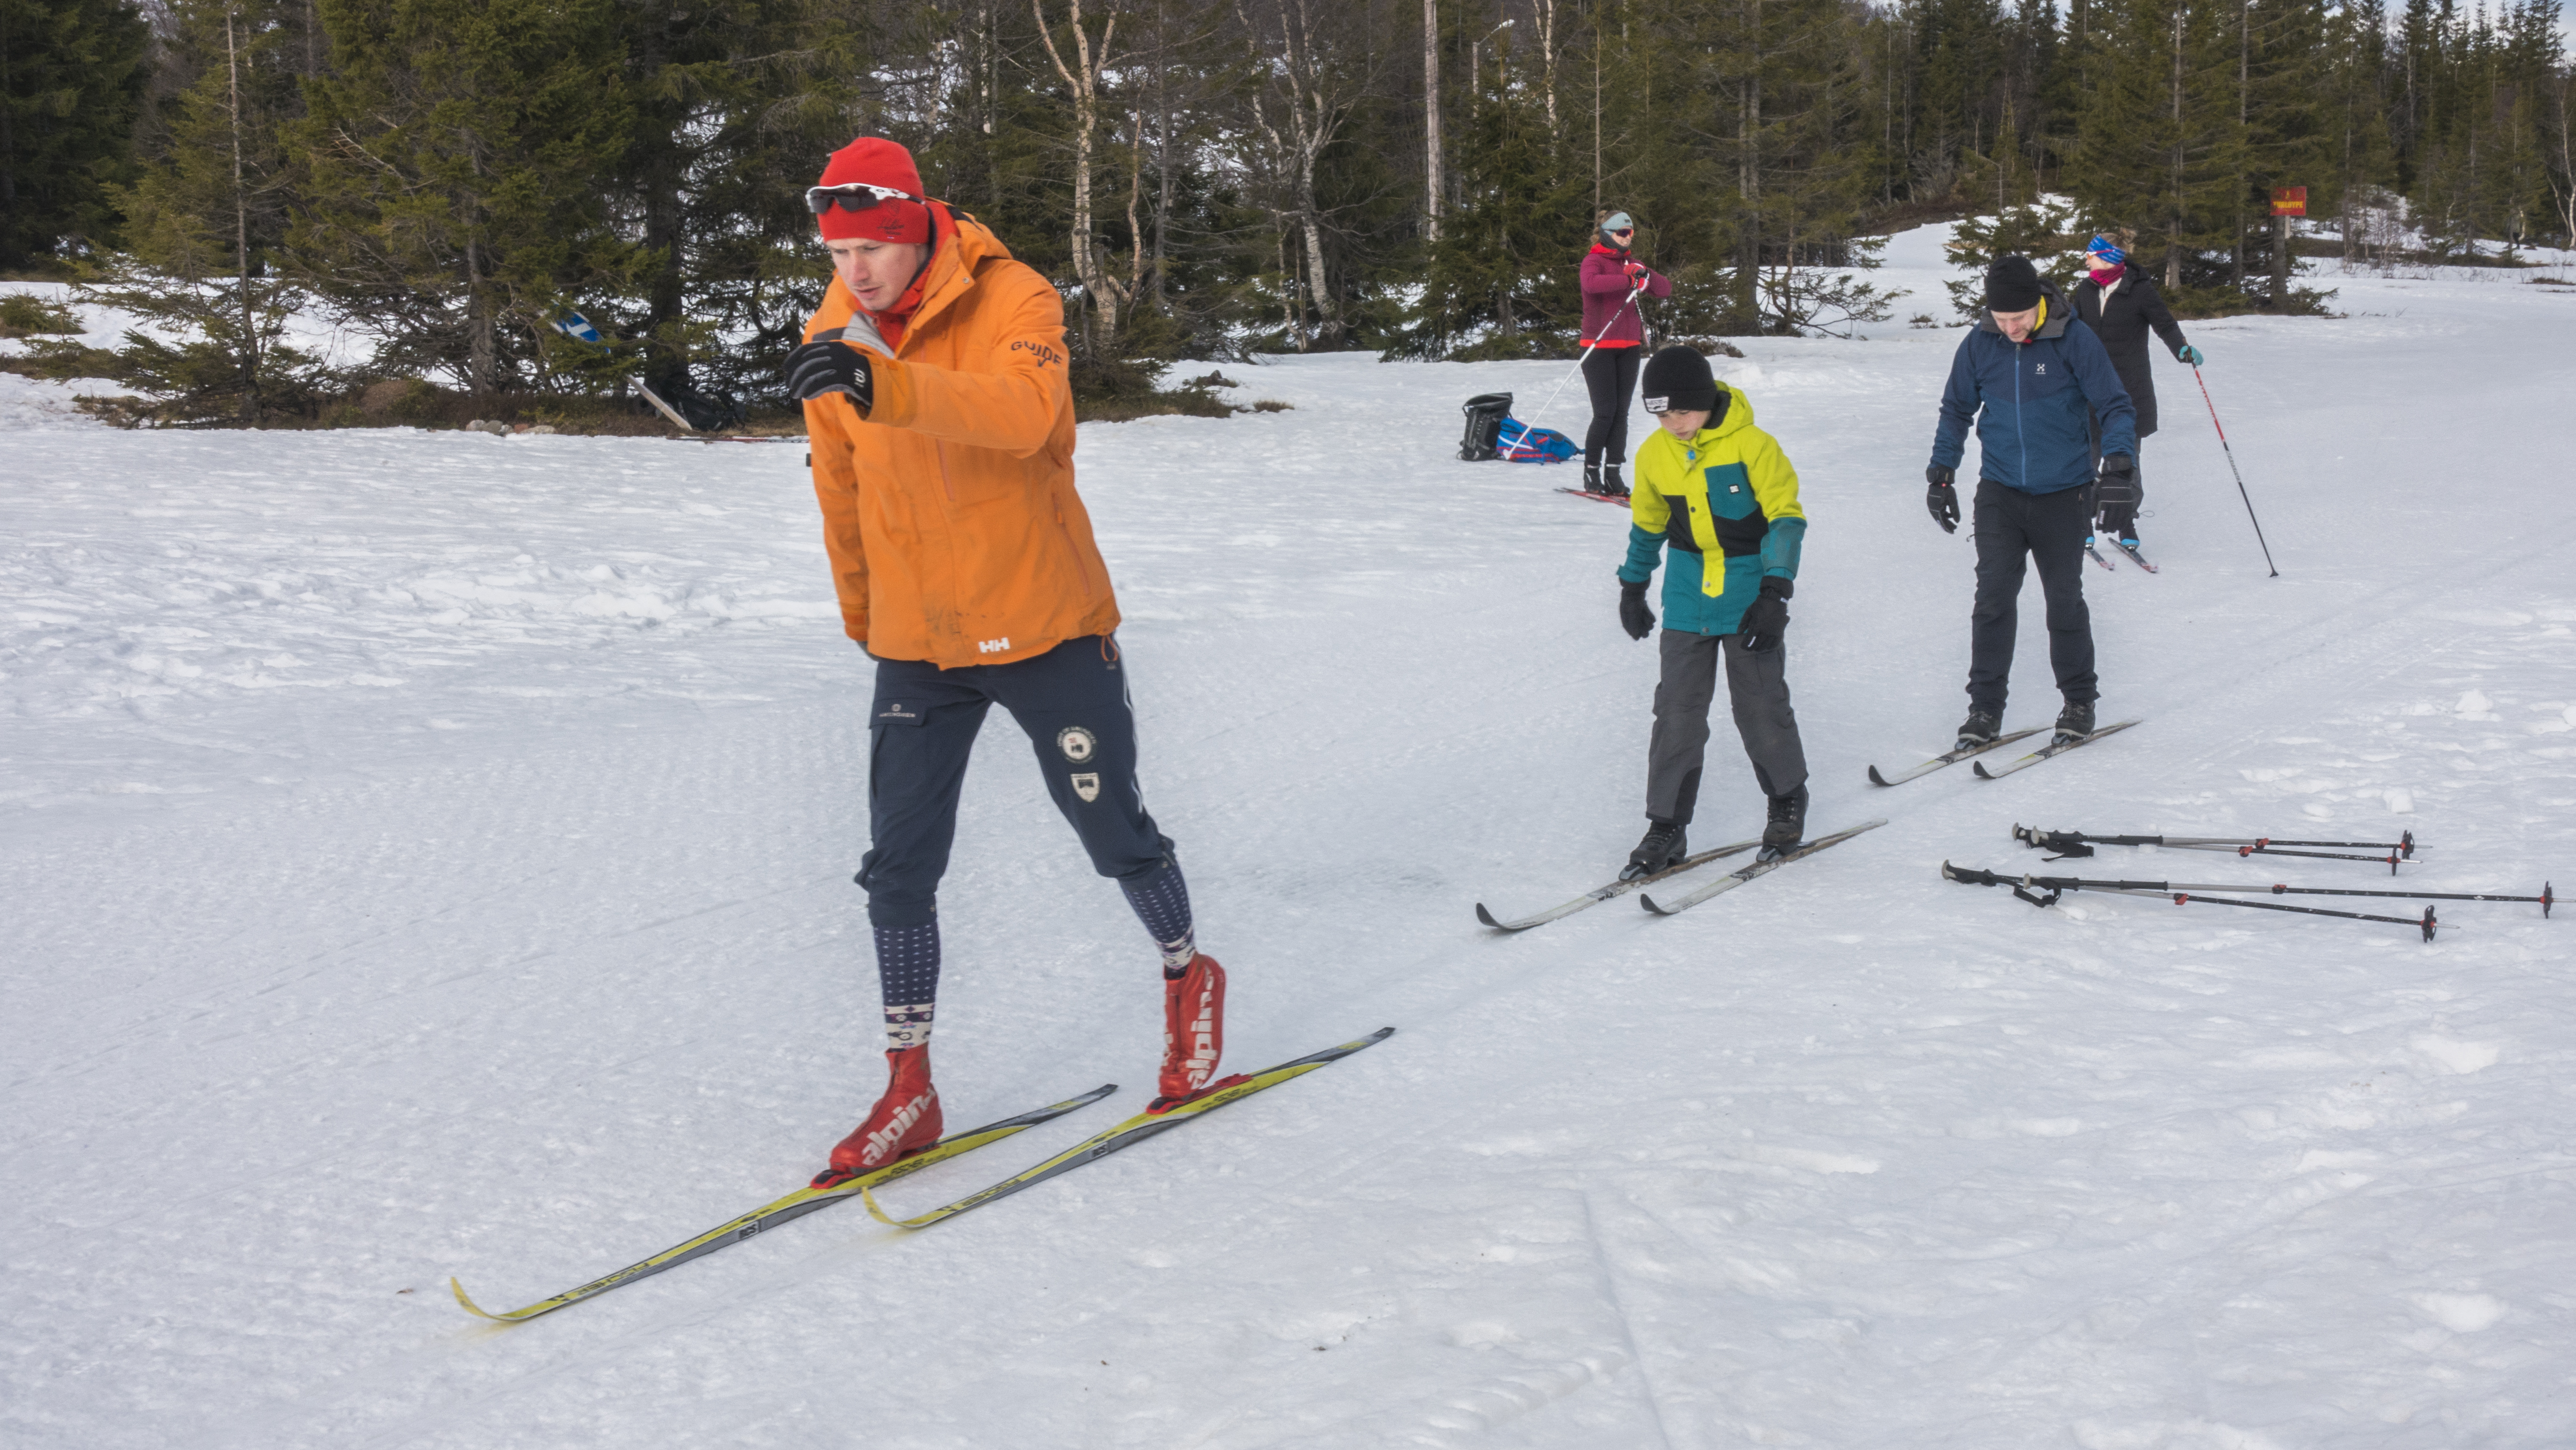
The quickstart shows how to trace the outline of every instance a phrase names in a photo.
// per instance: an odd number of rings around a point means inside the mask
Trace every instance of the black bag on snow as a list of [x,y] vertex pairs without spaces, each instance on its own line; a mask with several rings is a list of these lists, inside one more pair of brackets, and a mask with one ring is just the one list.
[[1464,433],[1458,456],[1465,461],[1487,461],[1498,457],[1497,440],[1500,428],[1514,403],[1511,393],[1491,393],[1470,398],[1462,407],[1465,419]]

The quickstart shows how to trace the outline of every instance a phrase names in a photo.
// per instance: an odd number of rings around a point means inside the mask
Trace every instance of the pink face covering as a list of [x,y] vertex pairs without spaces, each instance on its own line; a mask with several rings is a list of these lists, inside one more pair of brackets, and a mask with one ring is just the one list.
[[2107,268],[2094,268],[2089,273],[2090,278],[2099,286],[2108,287],[2120,279],[2125,273],[2125,264],[2115,264]]

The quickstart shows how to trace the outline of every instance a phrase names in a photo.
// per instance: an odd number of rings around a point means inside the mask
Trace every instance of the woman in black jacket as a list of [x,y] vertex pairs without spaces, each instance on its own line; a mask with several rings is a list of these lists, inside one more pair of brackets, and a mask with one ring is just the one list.
[[[2151,328],[2179,361],[2196,368],[2204,359],[2199,349],[2188,344],[2150,275],[2126,266],[2135,233],[2124,228],[2094,237],[2088,249],[2089,274],[2074,289],[2073,304],[2078,318],[2099,336],[2136,410],[2136,433],[2141,442],[2157,428],[2157,410],[2147,340]],[[2141,463],[2122,499],[2105,494],[2099,501],[2098,530],[2133,548],[2137,542],[2136,515],[2143,496]],[[2097,421],[2095,462],[2099,462]]]

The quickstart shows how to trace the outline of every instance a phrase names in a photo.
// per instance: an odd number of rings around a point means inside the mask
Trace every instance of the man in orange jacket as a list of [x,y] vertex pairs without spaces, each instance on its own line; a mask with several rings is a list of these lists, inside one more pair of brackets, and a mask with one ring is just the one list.
[[872,841],[857,880],[868,892],[888,1038],[889,1086],[863,1122],[834,1149],[819,1186],[872,1170],[937,1142],[943,1127],[927,1051],[941,961],[935,890],[948,864],[966,761],[988,708],[999,702],[1028,734],[1053,798],[1103,875],[1115,878],[1162,953],[1167,1032],[1155,1108],[1167,1108],[1209,1084],[1221,1052],[1225,971],[1196,948],[1187,889],[1172,846],[1143,807],[1114,595],[1073,478],[1075,430],[1059,294],[971,217],[926,198],[910,153],[890,141],[863,137],[834,155],[807,198],[833,259],[835,279],[785,368],[790,393],[803,403],[829,555],[847,631],[876,661],[869,775]]

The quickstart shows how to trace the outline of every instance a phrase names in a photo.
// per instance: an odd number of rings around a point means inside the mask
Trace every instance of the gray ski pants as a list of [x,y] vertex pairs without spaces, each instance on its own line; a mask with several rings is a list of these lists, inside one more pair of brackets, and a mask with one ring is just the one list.
[[1650,741],[1647,816],[1652,820],[1687,824],[1692,820],[1710,733],[1710,715],[1721,654],[1736,727],[1763,794],[1768,797],[1793,792],[1806,781],[1807,767],[1785,677],[1785,644],[1760,653],[1745,649],[1742,635],[1713,636],[1668,629],[1659,633],[1660,677],[1654,699],[1654,722]]

